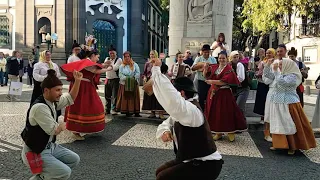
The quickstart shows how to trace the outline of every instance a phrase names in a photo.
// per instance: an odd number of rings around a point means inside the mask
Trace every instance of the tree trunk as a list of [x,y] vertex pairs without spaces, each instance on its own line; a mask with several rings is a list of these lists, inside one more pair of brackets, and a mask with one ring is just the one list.
[[256,54],[257,52],[257,51],[261,46],[266,36],[265,34],[262,34],[259,38],[257,45],[254,47],[255,51]]

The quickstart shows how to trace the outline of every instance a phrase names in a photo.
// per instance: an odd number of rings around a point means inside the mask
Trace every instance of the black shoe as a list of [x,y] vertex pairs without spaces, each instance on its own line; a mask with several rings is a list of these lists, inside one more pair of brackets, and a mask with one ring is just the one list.
[[131,117],[132,115],[130,113],[126,113],[126,117]]
[[139,113],[134,115],[136,116],[134,117],[142,117]]
[[105,111],[105,115],[111,114],[110,113],[110,111],[106,110]]

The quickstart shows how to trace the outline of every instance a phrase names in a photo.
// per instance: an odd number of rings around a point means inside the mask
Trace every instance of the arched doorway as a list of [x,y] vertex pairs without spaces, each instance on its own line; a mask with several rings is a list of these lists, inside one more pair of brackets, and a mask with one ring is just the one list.
[[43,17],[38,20],[38,44],[40,44],[44,42],[45,42],[45,37],[47,33],[51,34],[51,22],[47,17]]
[[100,54],[100,62],[104,62],[105,58],[108,57],[108,50],[111,45],[113,45],[113,47],[117,47],[116,39],[117,35],[116,32],[116,28],[113,24],[108,21],[104,20],[95,20],[93,24],[93,32],[94,36],[97,40],[97,42],[96,46]]

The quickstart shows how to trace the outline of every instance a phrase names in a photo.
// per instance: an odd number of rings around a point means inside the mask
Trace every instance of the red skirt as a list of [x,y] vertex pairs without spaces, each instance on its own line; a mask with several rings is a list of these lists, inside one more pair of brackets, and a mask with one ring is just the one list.
[[[94,133],[99,132],[104,130],[105,126],[105,118],[104,107],[102,102],[96,90],[96,87],[90,82],[85,81],[81,81],[79,92],[74,104],[66,108],[65,114],[66,128],[70,131],[81,133]],[[73,82],[70,83],[70,89],[72,88]]]
[[241,111],[237,105],[233,95],[231,89],[219,89],[212,98],[210,98],[211,94],[211,88],[208,93],[206,106],[206,110],[205,115],[210,127],[210,130],[215,133],[232,133],[246,130],[247,128],[246,121],[244,116]]

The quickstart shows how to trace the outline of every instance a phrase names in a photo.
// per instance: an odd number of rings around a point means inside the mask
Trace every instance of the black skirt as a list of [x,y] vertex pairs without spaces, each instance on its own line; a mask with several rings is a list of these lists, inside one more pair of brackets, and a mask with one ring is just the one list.
[[253,112],[262,116],[264,116],[265,109],[265,105],[267,94],[269,90],[269,86],[263,83],[259,82],[258,83],[256,96],[254,108]]
[[159,103],[154,94],[153,93],[150,97],[147,93],[144,93],[143,102],[142,110],[158,111],[162,111],[164,110],[163,108]]

